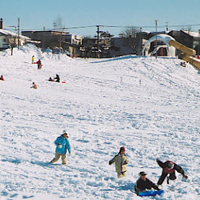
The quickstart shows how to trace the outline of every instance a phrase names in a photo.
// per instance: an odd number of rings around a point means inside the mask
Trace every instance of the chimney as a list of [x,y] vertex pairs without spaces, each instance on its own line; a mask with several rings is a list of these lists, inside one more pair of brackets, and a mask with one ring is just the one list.
[[3,29],[3,19],[1,17],[0,22],[0,29]]

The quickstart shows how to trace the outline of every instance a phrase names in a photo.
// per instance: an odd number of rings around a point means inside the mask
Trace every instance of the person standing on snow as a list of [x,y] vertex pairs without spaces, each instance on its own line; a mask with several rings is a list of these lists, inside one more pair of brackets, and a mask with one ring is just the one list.
[[42,68],[42,64],[40,59],[36,62],[38,66],[38,69],[41,69]]
[[125,175],[126,177],[126,165],[128,164],[128,160],[126,155],[125,154],[125,147],[121,147],[119,152],[114,158],[109,161],[109,165],[110,165],[114,163],[115,163],[115,168],[117,173],[117,177],[120,178],[124,177]]
[[187,179],[189,177],[187,176],[186,176],[184,171],[180,166],[173,162],[168,160],[169,161],[164,162],[164,163],[158,159],[156,159],[157,162],[159,166],[163,169],[162,172],[162,173],[159,179],[157,184],[161,186],[167,176],[167,184],[169,184],[169,180],[175,180],[176,178],[176,176],[175,171],[176,171],[182,174],[183,178]]
[[135,191],[138,196],[139,192],[143,192],[142,191],[153,189],[152,188],[156,190],[160,190],[156,184],[155,184],[146,177],[147,175],[146,173],[142,171],[142,172],[139,173],[140,178],[137,180],[134,189],[135,187]]
[[34,54],[32,57],[32,64],[34,64]]
[[51,161],[50,162],[50,163],[54,163],[58,161],[61,156],[62,159],[62,164],[65,165],[66,165],[66,157],[67,149],[70,155],[71,155],[70,145],[68,139],[68,135],[65,130],[64,130],[62,135],[57,138],[54,143],[55,143],[56,147],[56,149],[55,158]]

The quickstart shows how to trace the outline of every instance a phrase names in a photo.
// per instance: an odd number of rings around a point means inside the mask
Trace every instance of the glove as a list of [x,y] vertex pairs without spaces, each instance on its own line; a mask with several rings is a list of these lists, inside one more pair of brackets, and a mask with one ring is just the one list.
[[183,175],[183,178],[187,179],[189,177],[187,175]]
[[61,146],[59,143],[58,148],[62,148],[62,144]]
[[110,166],[112,164],[110,160],[109,163]]
[[128,164],[125,160],[123,164],[124,165]]

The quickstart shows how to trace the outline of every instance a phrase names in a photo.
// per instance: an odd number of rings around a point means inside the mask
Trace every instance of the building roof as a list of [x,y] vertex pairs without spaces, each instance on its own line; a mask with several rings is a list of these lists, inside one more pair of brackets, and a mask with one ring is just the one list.
[[64,31],[51,30],[47,30],[37,31],[33,30],[31,31],[22,31],[22,33],[33,33],[31,34],[36,33],[45,33],[56,34],[61,35],[59,34],[66,35],[73,35],[68,32]]
[[4,35],[11,36],[17,36],[17,34],[9,31],[8,30],[0,29],[0,33]]
[[[9,30],[0,29],[0,34],[2,34],[6,36],[11,36],[18,37],[18,34],[8,31]],[[29,40],[31,39],[27,37],[22,35],[19,35],[19,37],[27,40]]]
[[200,33],[199,32],[187,31],[182,30],[182,32],[183,32],[193,37],[200,37]]

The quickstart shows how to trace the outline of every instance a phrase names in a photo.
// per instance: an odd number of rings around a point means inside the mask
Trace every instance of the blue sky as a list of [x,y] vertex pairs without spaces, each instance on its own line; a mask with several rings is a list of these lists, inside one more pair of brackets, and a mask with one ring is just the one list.
[[[155,31],[155,20],[158,20],[158,31],[164,30],[167,23],[170,30],[175,29],[186,29],[190,28],[194,31],[198,31],[200,28],[200,4],[199,0],[169,0],[165,1],[157,0],[98,0],[100,1],[92,0],[29,0],[0,0],[0,18],[4,18],[4,29],[9,28],[6,26],[17,26],[18,18],[20,18],[20,26],[22,30],[42,30],[44,26],[47,29],[53,29],[53,23],[61,19],[63,27],[67,28],[71,27],[90,26],[94,27],[87,28],[69,29],[69,33],[78,34],[84,36],[94,36],[96,33],[96,27],[92,25],[121,26],[119,27],[101,27],[101,30],[108,31],[116,36],[121,32],[125,30],[126,26],[135,26],[142,27],[144,31]],[[192,25],[194,26],[187,26]]]

